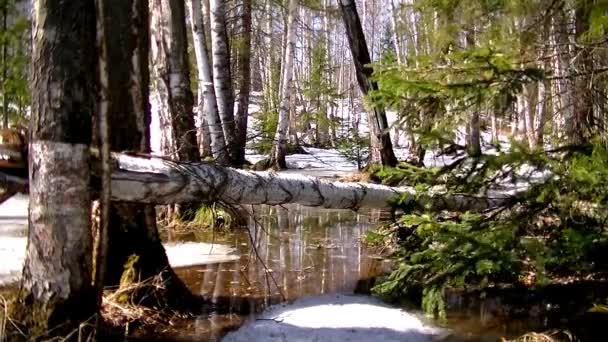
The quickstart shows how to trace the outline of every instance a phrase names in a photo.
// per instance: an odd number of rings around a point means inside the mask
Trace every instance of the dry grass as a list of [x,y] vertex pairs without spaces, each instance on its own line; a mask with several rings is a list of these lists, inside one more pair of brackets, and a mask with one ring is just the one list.
[[170,218],[159,221],[159,226],[162,230],[180,234],[201,231],[207,231],[210,229],[222,231],[225,230],[227,231],[239,226],[247,225],[247,213],[236,207],[218,203],[212,203],[214,204],[204,205],[197,209],[192,220],[186,221],[174,216]]
[[373,183],[370,172],[368,172],[361,171],[363,172],[358,172],[349,174],[342,177],[338,178],[337,182],[354,182]]
[[502,339],[502,342],[547,342],[576,341],[573,335],[567,331],[559,330],[547,331],[549,332],[537,333],[533,332],[527,333],[515,339],[511,340]]
[[[13,305],[14,299],[15,294],[10,294],[8,299],[4,295],[0,295],[0,342],[12,340],[31,340],[31,337],[21,330],[19,322],[10,317],[11,306]],[[73,330],[64,336],[56,336],[48,338],[36,339],[36,340],[48,342],[57,342],[70,341],[87,342],[96,340],[95,321],[97,316],[92,316],[86,321],[81,323],[78,328]],[[52,336],[54,330],[60,327],[56,327],[43,335],[48,336]]]
[[129,335],[134,329],[146,328],[145,329],[169,331],[174,327],[175,320],[182,320],[192,318],[185,314],[176,312],[165,307],[160,304],[156,306],[145,305],[141,305],[142,301],[151,300],[145,295],[154,296],[154,293],[161,293],[165,291],[164,283],[159,275],[150,279],[144,281],[127,284],[122,284],[117,290],[106,290],[103,295],[101,312],[104,322],[112,327],[117,328],[124,329],[125,335]]

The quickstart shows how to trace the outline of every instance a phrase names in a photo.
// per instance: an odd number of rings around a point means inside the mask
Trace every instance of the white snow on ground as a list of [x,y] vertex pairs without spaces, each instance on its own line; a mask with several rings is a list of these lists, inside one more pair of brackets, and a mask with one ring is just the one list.
[[17,281],[20,277],[24,260],[27,241],[26,233],[27,223],[28,198],[26,195],[18,194],[4,202],[0,207],[0,285]]
[[291,304],[282,304],[271,307],[258,317],[250,321],[236,331],[229,334],[222,340],[226,342],[283,341],[295,342],[302,341],[337,341],[367,342],[371,341],[420,342],[433,341],[445,334],[443,330],[425,325],[417,315],[386,305],[376,298],[368,296],[333,294],[302,298]]
[[[17,282],[20,278],[26,250],[27,240],[27,218],[28,196],[19,194],[0,204],[0,286]],[[230,261],[238,259],[232,247],[226,245],[189,242],[191,243],[166,243],[165,247],[170,264],[174,267],[181,267]]]
[[[340,176],[357,171],[356,165],[352,162],[348,160],[335,149],[323,149],[308,147],[302,147],[309,154],[294,154],[286,156],[286,162],[289,169],[282,172],[302,174],[320,177],[331,177]],[[258,154],[251,150],[246,150],[246,159],[253,164],[267,157],[263,155]]]
[[172,267],[182,267],[196,265],[200,265],[233,261],[239,259],[239,256],[235,254],[235,249],[227,245],[193,242],[188,242],[186,243],[168,243],[164,245],[170,263]]

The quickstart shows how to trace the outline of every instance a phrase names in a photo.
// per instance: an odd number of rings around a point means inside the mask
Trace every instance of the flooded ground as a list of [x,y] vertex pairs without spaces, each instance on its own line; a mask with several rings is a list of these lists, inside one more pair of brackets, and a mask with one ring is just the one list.
[[[240,257],[234,261],[182,268],[175,270],[194,292],[202,295],[215,305],[215,310],[208,317],[202,317],[186,330],[193,340],[219,339],[228,331],[239,326],[246,320],[270,305],[307,296],[334,293],[346,293],[365,292],[369,290],[371,280],[389,270],[390,266],[387,261],[369,252],[360,242],[364,233],[375,225],[383,217],[381,212],[364,212],[358,213],[342,210],[327,210],[292,205],[284,207],[255,207],[247,229],[243,228],[230,233],[206,232],[167,236],[168,241],[195,241],[212,242],[233,247]],[[187,339],[187,335],[180,338]]]

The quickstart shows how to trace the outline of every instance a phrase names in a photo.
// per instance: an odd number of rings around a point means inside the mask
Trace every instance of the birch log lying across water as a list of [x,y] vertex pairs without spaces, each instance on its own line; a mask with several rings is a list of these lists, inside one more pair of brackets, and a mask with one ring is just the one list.
[[140,157],[123,154],[114,154],[116,169],[112,176],[112,200],[156,204],[166,204],[199,201],[219,201],[229,204],[259,204],[278,205],[292,203],[336,209],[385,208],[390,206],[390,202],[402,195],[412,204],[431,207],[435,209],[464,210],[474,210],[479,211],[505,204],[507,197],[494,198],[459,195],[449,195],[441,191],[421,195],[417,194],[413,187],[391,187],[368,183],[333,182],[303,175],[269,172],[256,172],[229,168],[207,163],[179,163],[160,158],[148,157]]
[[[392,187],[369,183],[329,181],[309,176],[285,173],[249,171],[224,167],[209,163],[196,163],[176,162],[161,158],[155,157],[113,153],[114,169],[112,176],[111,189],[113,201],[163,205],[196,201],[205,202],[217,201],[232,205],[255,205],[259,204],[278,205],[293,203],[309,206],[337,209],[382,208],[390,207],[391,202],[401,197],[407,205],[429,208],[435,210],[463,210],[482,211],[506,204],[515,197],[480,197],[458,194],[449,194],[439,189],[422,194],[418,194],[413,187]],[[28,180],[11,176],[0,172],[0,185],[7,189],[14,185],[24,186]],[[99,171],[97,166],[93,165],[93,176]]]

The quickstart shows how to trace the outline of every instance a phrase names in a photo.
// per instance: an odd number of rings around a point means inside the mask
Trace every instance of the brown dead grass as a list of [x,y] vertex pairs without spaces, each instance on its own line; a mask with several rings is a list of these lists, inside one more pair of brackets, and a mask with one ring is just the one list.
[[373,183],[370,173],[366,172],[355,172],[357,173],[352,173],[341,177],[336,180],[339,182],[358,182],[369,183]]
[[188,319],[193,317],[186,314],[177,312],[166,307],[156,306],[141,305],[141,293],[155,293],[164,292],[164,284],[159,275],[150,279],[139,282],[121,285],[117,290],[105,290],[102,300],[101,314],[105,322],[112,327],[124,329],[127,336],[131,330],[141,328],[156,330],[161,327],[164,330],[171,330],[175,321],[180,320]]
[[552,342],[571,341],[575,341],[575,338],[568,331],[558,330],[553,330],[547,332],[539,333],[531,332],[523,335],[513,340],[501,339],[501,342]]

